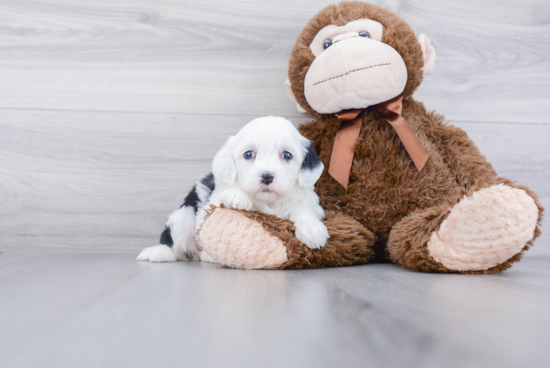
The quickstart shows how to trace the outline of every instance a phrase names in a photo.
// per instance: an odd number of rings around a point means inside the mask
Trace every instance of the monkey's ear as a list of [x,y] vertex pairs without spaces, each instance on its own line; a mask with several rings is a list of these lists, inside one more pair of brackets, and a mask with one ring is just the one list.
[[236,176],[236,167],[232,157],[233,145],[234,136],[231,136],[224,145],[217,153],[214,158],[212,164],[212,172],[216,180],[220,180],[226,184],[231,186],[235,182]]
[[422,49],[423,54],[424,64],[423,69],[422,67],[423,74],[428,74],[432,72],[434,68],[436,57],[436,52],[434,48],[431,44],[427,36],[421,34],[418,38],[418,40]]
[[285,88],[288,96],[291,101],[294,102],[299,112],[304,113],[306,112],[298,103],[292,91],[291,86],[289,79],[288,78],[285,82]]

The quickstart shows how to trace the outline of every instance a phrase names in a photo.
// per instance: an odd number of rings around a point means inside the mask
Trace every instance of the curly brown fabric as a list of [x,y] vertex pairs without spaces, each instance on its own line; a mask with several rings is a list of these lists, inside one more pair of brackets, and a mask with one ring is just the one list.
[[294,236],[295,227],[291,221],[281,219],[275,216],[254,212],[241,211],[243,215],[261,223],[266,231],[272,235],[277,236],[286,246],[287,250],[288,262],[279,268],[289,268],[293,269],[347,266],[367,263],[374,254],[372,247],[374,243],[375,236],[353,219],[340,213],[326,212],[325,224],[329,230],[330,237],[325,246],[319,249],[310,249]]

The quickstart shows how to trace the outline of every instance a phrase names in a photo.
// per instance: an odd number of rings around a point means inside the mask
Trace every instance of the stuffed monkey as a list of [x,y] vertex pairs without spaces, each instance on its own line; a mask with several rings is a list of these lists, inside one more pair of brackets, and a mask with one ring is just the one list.
[[293,223],[265,214],[214,207],[199,233],[203,249],[218,262],[230,267],[275,269],[324,267],[362,264],[378,261],[390,261],[412,270],[428,272],[495,273],[510,268],[533,243],[540,233],[539,228],[543,210],[532,191],[499,176],[463,130],[447,124],[444,117],[427,109],[412,97],[424,76],[433,70],[436,53],[425,35],[417,37],[406,22],[388,10],[362,2],[344,2],[324,8],[311,19],[298,37],[289,61],[287,91],[300,110],[311,114],[313,121],[299,127],[300,132],[314,142],[314,147],[326,169],[315,187],[326,213],[325,223],[330,235],[327,244],[319,249],[309,249],[295,237]]

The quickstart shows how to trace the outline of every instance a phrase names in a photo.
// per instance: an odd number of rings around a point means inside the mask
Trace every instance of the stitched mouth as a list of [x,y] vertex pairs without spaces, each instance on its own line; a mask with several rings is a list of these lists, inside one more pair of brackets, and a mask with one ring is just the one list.
[[320,81],[313,84],[314,86],[331,80],[345,76],[350,74],[354,72],[360,71],[373,68],[384,66],[388,66],[392,64],[390,63],[385,63],[381,64],[373,65],[366,67],[360,68],[352,70],[349,71],[340,75],[329,78],[325,80]]

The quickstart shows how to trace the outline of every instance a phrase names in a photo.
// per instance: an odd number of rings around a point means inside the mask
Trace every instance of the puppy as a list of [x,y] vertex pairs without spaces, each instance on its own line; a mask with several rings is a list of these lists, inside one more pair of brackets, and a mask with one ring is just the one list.
[[215,262],[210,256],[202,250],[196,232],[203,223],[206,209],[210,208],[210,204],[217,206],[221,204],[233,209],[262,212],[293,221],[296,228],[296,236],[308,247],[313,249],[323,247],[329,237],[327,229],[321,221],[324,217],[324,212],[314,191],[314,185],[322,173],[324,166],[315,152],[310,141],[301,135],[288,120],[278,117],[262,117],[254,120],[243,127],[235,136],[231,136],[214,158],[212,166],[212,173],[199,180],[185,199],[183,205],[169,216],[165,229],[160,238],[160,244],[143,250],[136,259],[153,262],[168,262],[180,260],[198,260]]

